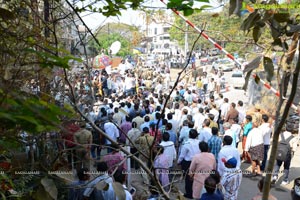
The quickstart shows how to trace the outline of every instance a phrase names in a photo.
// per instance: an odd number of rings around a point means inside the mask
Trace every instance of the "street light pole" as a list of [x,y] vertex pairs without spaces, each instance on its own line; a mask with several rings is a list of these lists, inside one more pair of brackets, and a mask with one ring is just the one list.
[[184,51],[185,55],[184,56],[186,57],[188,50],[188,27],[189,27],[187,23],[186,25],[185,38],[185,47]]

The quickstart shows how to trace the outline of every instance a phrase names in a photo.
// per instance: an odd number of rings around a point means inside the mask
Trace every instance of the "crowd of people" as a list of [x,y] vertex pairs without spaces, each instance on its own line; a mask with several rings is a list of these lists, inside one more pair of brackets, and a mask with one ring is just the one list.
[[[235,102],[231,101],[220,92],[214,78],[210,77],[205,73],[197,77],[194,82],[188,83],[183,79],[173,91],[167,81],[152,82],[149,87],[145,87],[145,81],[126,68],[119,78],[119,87],[113,88],[109,87],[111,78],[111,74],[103,73],[96,74],[94,80],[94,93],[99,100],[93,106],[89,105],[90,101],[81,101],[80,107],[88,119],[102,130],[110,138],[106,138],[88,123],[82,123],[78,125],[72,122],[65,124],[67,132],[64,134],[65,146],[69,150],[69,167],[75,166],[79,180],[70,191],[70,199],[78,199],[86,194],[99,196],[97,199],[113,199],[122,195],[128,199],[132,199],[132,195],[125,185],[127,167],[126,162],[127,156],[120,152],[120,146],[130,146],[130,153],[139,158],[139,162],[132,158],[130,163],[131,169],[140,169],[145,186],[150,187],[151,195],[150,199],[155,199],[159,193],[153,187],[153,179],[146,173],[141,165],[154,169],[155,174],[162,187],[168,192],[172,191],[172,182],[176,176],[171,172],[180,168],[183,173],[185,188],[185,197],[192,199],[237,199],[243,175],[241,168],[241,162],[247,162],[251,164],[252,170],[246,174],[247,177],[262,176],[267,164],[267,157],[271,139],[273,126],[272,117],[262,111],[260,107],[256,105],[254,111],[247,110],[242,100]],[[285,160],[277,160],[272,181],[277,182],[279,168],[284,162],[284,179],[282,184],[287,184],[291,159],[297,145],[297,139],[290,138],[291,132],[290,127],[286,126],[280,140],[288,140],[291,150]],[[89,177],[85,175],[93,164],[104,174],[91,182],[87,182]],[[90,87],[83,87],[78,84],[78,95],[87,91]],[[104,179],[107,186],[100,187],[96,185]],[[115,182],[121,184],[122,194],[117,193],[118,189]],[[242,145],[243,153],[238,150],[238,145]],[[259,190],[261,190],[263,182],[259,182]],[[87,187],[76,187],[83,184]],[[79,194],[78,198],[73,197]]]

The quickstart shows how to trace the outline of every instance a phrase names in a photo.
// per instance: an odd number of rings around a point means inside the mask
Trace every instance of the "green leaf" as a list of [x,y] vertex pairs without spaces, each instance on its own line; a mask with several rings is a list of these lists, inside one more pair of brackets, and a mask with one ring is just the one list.
[[25,115],[23,116],[16,116],[14,117],[18,120],[19,118],[19,120],[23,120],[33,124],[38,125],[38,124],[37,120],[33,117],[31,116]]
[[286,28],[286,32],[290,34],[292,34],[288,36],[291,36],[294,32],[300,32],[300,25],[298,25],[288,24]]
[[261,19],[261,15],[256,11],[250,14],[249,15],[243,22],[240,28],[241,30],[246,31],[250,31],[250,30],[256,23],[258,21]]
[[279,12],[277,13],[276,13],[273,15],[275,20],[280,23],[283,22],[288,22],[290,17],[290,14],[287,12],[282,13],[284,12]]
[[261,36],[262,32],[261,28],[259,26],[255,26],[253,29],[253,38],[255,42],[256,44],[257,42]]
[[15,122],[16,120],[12,115],[5,112],[0,112],[0,119],[7,119]]
[[258,26],[262,28],[263,27],[267,24],[265,22],[262,18],[261,20],[258,20],[255,25],[256,26]]
[[282,28],[284,27],[281,27],[279,23],[273,18],[269,21],[271,21],[271,27],[270,25],[271,30],[271,33],[274,40],[278,39],[279,36],[281,36],[284,30]]
[[15,17],[13,13],[13,12],[10,11],[6,9],[2,8],[0,8],[0,18],[4,19],[5,20],[10,20],[15,19]]
[[267,78],[266,76],[267,81],[271,82],[272,79],[274,75],[274,66],[271,58],[267,57],[264,57],[263,60],[263,65],[265,70],[267,74]]
[[207,8],[211,8],[213,6],[209,5],[204,5],[199,8],[200,9],[195,8],[195,10],[200,11],[200,12],[207,9]]
[[261,55],[258,56],[248,63],[245,67],[243,71],[245,73],[253,70],[257,68],[258,68],[263,56]]
[[200,2],[209,3],[211,1],[207,0],[196,0],[194,1]]
[[195,9],[189,8],[188,9],[184,9],[183,12],[184,12],[184,16],[189,16],[193,14],[194,10]]

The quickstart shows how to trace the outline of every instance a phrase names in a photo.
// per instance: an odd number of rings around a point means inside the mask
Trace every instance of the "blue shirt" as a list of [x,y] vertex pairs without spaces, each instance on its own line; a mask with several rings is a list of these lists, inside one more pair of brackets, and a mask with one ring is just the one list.
[[224,200],[224,198],[222,198],[222,196],[216,193],[208,194],[210,193],[205,193],[201,196],[200,200]]
[[174,131],[170,130],[165,131],[168,132],[170,136],[169,141],[171,141],[175,144],[173,145],[176,145],[177,137]]
[[208,146],[210,150],[211,153],[214,154],[214,155],[217,161],[218,157],[218,153],[220,152],[222,145],[222,139],[216,135],[212,135],[212,136],[208,141]]
[[252,128],[252,122],[247,123],[244,127],[243,136],[247,136],[250,131]]
[[83,181],[80,180],[76,181],[72,183],[71,183],[68,195],[68,200],[76,200],[83,199],[83,194],[85,190],[85,186],[84,185],[89,181]]

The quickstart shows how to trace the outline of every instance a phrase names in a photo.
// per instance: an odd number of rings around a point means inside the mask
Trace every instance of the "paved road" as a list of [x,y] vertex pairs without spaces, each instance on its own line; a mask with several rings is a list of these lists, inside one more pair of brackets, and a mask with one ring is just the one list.
[[[289,179],[290,177],[290,184],[282,186],[280,183],[282,180],[281,175],[284,174],[279,175],[279,181],[272,187],[271,192],[277,199],[281,200],[290,200],[291,198],[290,192],[293,185],[293,180],[300,176],[300,148],[298,148],[292,160],[291,165]],[[258,191],[257,184],[260,178],[261,177],[255,177],[251,178],[243,177],[241,186],[239,192],[238,199],[248,200],[252,198]],[[248,97],[244,91],[240,89],[235,89],[229,86],[229,91],[222,91],[224,96],[228,98],[232,102],[236,102],[241,99],[247,106],[248,101]],[[230,79],[232,72],[225,72],[225,78],[229,85],[231,85]],[[250,164],[242,163],[241,170],[251,170]],[[184,183],[182,180],[178,185],[180,191],[184,193]],[[239,149],[240,153],[242,152],[241,145],[239,145]]]

